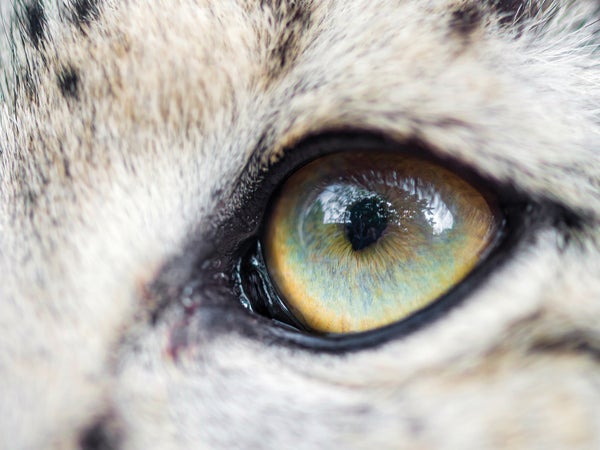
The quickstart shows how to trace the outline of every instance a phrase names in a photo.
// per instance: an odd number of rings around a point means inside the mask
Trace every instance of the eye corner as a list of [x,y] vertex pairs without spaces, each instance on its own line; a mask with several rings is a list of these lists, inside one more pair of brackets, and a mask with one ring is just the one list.
[[239,297],[243,307],[250,312],[264,317],[284,325],[288,328],[298,331],[308,331],[304,325],[296,318],[286,305],[277,292],[271,281],[265,261],[260,239],[254,238],[244,244],[244,251],[238,257],[235,265],[233,278],[235,291],[239,293]]

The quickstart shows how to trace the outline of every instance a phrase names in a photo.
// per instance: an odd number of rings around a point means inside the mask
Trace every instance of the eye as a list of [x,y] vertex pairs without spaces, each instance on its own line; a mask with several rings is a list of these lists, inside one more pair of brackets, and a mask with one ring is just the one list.
[[267,270],[278,294],[297,320],[307,328],[318,332],[337,333],[360,332],[380,327],[403,319],[433,302],[461,280],[477,263],[488,248],[497,229],[497,217],[482,194],[464,180],[436,164],[408,156],[386,153],[338,153],[321,158],[300,169],[287,180],[275,199],[262,237]]
[[524,205],[516,202],[508,206],[476,176],[466,171],[454,172],[450,165],[432,158],[417,156],[415,151],[391,151],[383,144],[381,150],[350,144],[348,152],[331,150],[326,143],[317,147],[307,164],[296,156],[289,171],[284,168],[284,175],[273,169],[276,186],[260,197],[269,196],[262,224],[254,236],[245,246],[235,271],[236,283],[242,304],[251,311],[299,331],[299,336],[319,336],[326,340],[304,343],[319,348],[328,348],[327,339],[352,348],[373,343],[403,327],[406,332],[437,316],[450,304],[466,295],[482,274],[487,273],[486,263],[499,259],[500,251]]

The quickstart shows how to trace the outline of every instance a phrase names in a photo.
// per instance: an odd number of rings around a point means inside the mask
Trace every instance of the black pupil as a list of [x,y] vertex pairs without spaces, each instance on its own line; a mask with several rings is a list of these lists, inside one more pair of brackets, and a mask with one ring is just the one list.
[[388,210],[385,202],[376,197],[370,197],[358,201],[348,208],[345,226],[347,238],[355,251],[363,249],[377,242],[387,227],[388,219]]

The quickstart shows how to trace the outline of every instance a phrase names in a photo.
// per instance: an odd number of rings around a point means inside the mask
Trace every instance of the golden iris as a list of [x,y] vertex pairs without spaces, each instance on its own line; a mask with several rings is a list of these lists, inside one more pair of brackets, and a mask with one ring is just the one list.
[[268,271],[282,299],[298,320],[312,330],[333,333],[359,332],[383,326],[400,320],[432,303],[466,276],[489,246],[497,229],[497,218],[483,195],[463,179],[444,168],[425,160],[400,154],[377,152],[348,152],[330,155],[316,160],[297,171],[285,182],[272,208],[263,239]]

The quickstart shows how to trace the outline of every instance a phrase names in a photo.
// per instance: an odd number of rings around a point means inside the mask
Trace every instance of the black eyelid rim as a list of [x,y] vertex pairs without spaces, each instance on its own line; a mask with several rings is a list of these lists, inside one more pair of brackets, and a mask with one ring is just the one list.
[[[442,157],[418,140],[410,139],[400,143],[379,133],[351,130],[333,131],[308,137],[284,152],[281,158],[259,173],[267,173],[254,180],[245,180],[240,183],[245,186],[244,201],[237,204],[245,204],[245,209],[257,211],[253,221],[244,220],[245,230],[239,234],[239,225],[229,227],[239,235],[235,245],[239,254],[241,245],[248,251],[249,241],[260,235],[263,218],[268,213],[270,200],[288,177],[298,169],[316,159],[333,153],[364,150],[369,148],[414,156],[442,166],[460,176],[482,192],[492,208],[496,203],[503,220],[498,233],[488,252],[466,278],[433,303],[401,321],[373,330],[350,334],[316,334],[282,323],[281,316],[269,318],[258,317],[273,340],[279,344],[316,352],[343,353],[364,350],[403,337],[432,323],[460,304],[479,286],[487,279],[489,274],[505,262],[515,249],[528,235],[532,236],[535,230],[548,225],[555,226],[562,216],[577,218],[563,208],[550,202],[534,201],[509,184],[499,182],[478,173],[463,163],[449,157]],[[284,319],[289,320],[289,315],[283,314]],[[238,276],[236,290],[240,288]],[[235,264],[239,264],[239,256]],[[494,203],[488,200],[494,198]]]
[[511,205],[505,212],[506,221],[495,240],[490,246],[490,252],[469,274],[466,278],[431,304],[412,315],[399,321],[383,327],[363,332],[346,334],[316,334],[299,328],[294,330],[290,325],[281,326],[279,319],[264,322],[269,333],[282,344],[320,352],[335,353],[343,353],[371,348],[389,341],[403,337],[418,330],[440,318],[453,308],[459,305],[486,279],[490,272],[502,264],[521,241],[526,230],[530,230],[532,224],[537,222],[537,217],[541,212],[542,208],[538,205],[527,204]]
[[[238,180],[237,196],[253,203],[258,203],[264,210],[271,196],[291,174],[314,160],[334,153],[358,151],[364,151],[372,148],[378,151],[403,154],[426,160],[450,170],[484,192],[490,191],[489,185],[493,185],[495,198],[500,196],[504,203],[511,201],[522,201],[524,197],[510,184],[497,181],[481,175],[464,163],[447,155],[439,154],[430,146],[416,138],[408,138],[401,140],[393,139],[379,132],[366,130],[346,129],[338,130],[334,129],[310,135],[282,151],[282,156],[267,166],[261,165],[265,153],[264,149],[257,149],[248,163],[242,179]],[[261,166],[259,170],[251,170],[247,168]],[[238,204],[246,203],[240,200]]]
[[[528,222],[535,222],[533,218],[540,212],[538,207],[530,205],[518,205],[513,212],[519,211],[530,218],[515,224],[507,224],[501,230],[497,238],[496,248],[492,243],[489,255],[483,257],[481,262],[469,273],[467,277],[434,302],[406,318],[383,327],[359,333],[345,334],[329,334],[317,335],[304,332],[300,330],[292,331],[288,328],[283,328],[274,323],[269,324],[269,331],[275,337],[292,346],[314,351],[339,354],[358,351],[375,347],[406,336],[432,324],[463,303],[478,287],[482,285],[491,273],[503,264],[522,241],[523,236],[529,229]],[[506,221],[515,220],[513,216]]]

